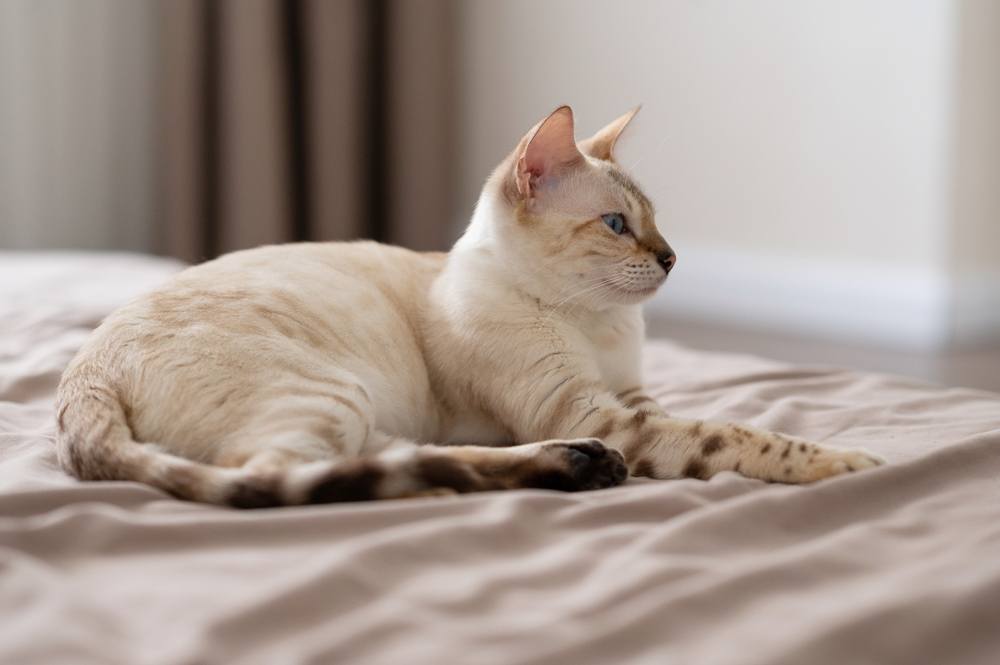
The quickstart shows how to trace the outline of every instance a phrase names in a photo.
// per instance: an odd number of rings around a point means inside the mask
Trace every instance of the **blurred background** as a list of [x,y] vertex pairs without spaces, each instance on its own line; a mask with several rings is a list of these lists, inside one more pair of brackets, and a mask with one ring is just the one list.
[[0,248],[118,250],[167,255],[195,262],[239,248],[284,241],[371,238],[419,249],[446,249],[462,231],[485,177],[533,124],[561,103],[573,105],[581,138],[637,104],[644,108],[623,139],[619,155],[657,205],[659,226],[680,257],[670,282],[647,308],[651,331],[697,347],[754,352],[798,362],[831,363],[911,374],[939,381],[1000,389],[1000,3],[993,0],[698,0],[507,0],[0,0]]

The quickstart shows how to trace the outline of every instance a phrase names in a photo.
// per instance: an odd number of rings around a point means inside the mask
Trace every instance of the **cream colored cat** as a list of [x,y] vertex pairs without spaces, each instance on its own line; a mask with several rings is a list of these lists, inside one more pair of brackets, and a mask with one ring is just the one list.
[[468,230],[449,254],[423,254],[367,242],[273,246],[234,253],[182,272],[167,285],[114,313],[97,329],[62,377],[57,408],[59,454],[62,465],[82,480],[140,480],[182,498],[246,508],[525,487],[582,490],[621,484],[628,472],[656,478],[707,477],[726,469],[769,481],[804,483],[882,463],[868,452],[830,448],[740,426],[670,418],[641,389],[640,362],[643,326],[639,305],[662,285],[676,258],[656,228],[651,203],[612,157],[616,140],[635,113],[626,114],[583,143],[575,143],[572,110],[562,106],[529,132],[487,181]]

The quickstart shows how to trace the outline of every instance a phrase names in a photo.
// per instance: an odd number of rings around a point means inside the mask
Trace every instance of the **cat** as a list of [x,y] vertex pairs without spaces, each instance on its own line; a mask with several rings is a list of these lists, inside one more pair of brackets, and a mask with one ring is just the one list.
[[415,252],[370,242],[289,244],[239,251],[183,271],[164,286],[118,310],[98,327],[63,374],[56,407],[58,459],[64,468],[82,480],[139,480],[183,499],[246,508],[461,493],[514,488],[588,490],[620,485],[629,473],[658,479],[707,478],[724,469],[767,481],[806,483],[884,463],[867,451],[832,448],[739,425],[669,417],[640,387],[640,354],[644,331],[640,305],[664,283],[677,258],[656,227],[652,203],[614,158],[614,146],[637,110],[627,113],[578,145],[571,108],[562,106],[536,125],[488,178],[468,229],[448,254]]

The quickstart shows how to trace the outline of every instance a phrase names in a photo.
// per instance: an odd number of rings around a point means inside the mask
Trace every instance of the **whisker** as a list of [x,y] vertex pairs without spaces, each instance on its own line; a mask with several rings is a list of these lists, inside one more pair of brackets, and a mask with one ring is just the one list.
[[624,286],[627,282],[623,276],[618,273],[613,273],[609,276],[604,276],[598,279],[595,283],[585,287],[555,303],[552,307],[554,309],[561,307],[574,299],[578,302],[572,304],[568,311],[573,312],[576,308],[582,304],[581,300],[584,296],[598,294],[603,295],[611,292],[611,287],[618,286]]
[[658,154],[669,137],[666,135],[662,135],[655,149],[651,151],[644,151],[627,169],[630,173],[635,171],[648,154]]

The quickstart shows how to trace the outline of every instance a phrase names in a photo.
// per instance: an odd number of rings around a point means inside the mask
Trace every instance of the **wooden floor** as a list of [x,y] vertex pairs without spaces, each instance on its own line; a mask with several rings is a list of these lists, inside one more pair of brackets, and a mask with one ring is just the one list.
[[649,320],[647,328],[649,337],[665,337],[689,347],[698,349],[745,353],[796,363],[816,363],[913,376],[945,385],[971,387],[1000,392],[1000,343],[973,348],[929,354],[852,345],[800,337],[778,333],[730,328],[704,323],[655,320]]

